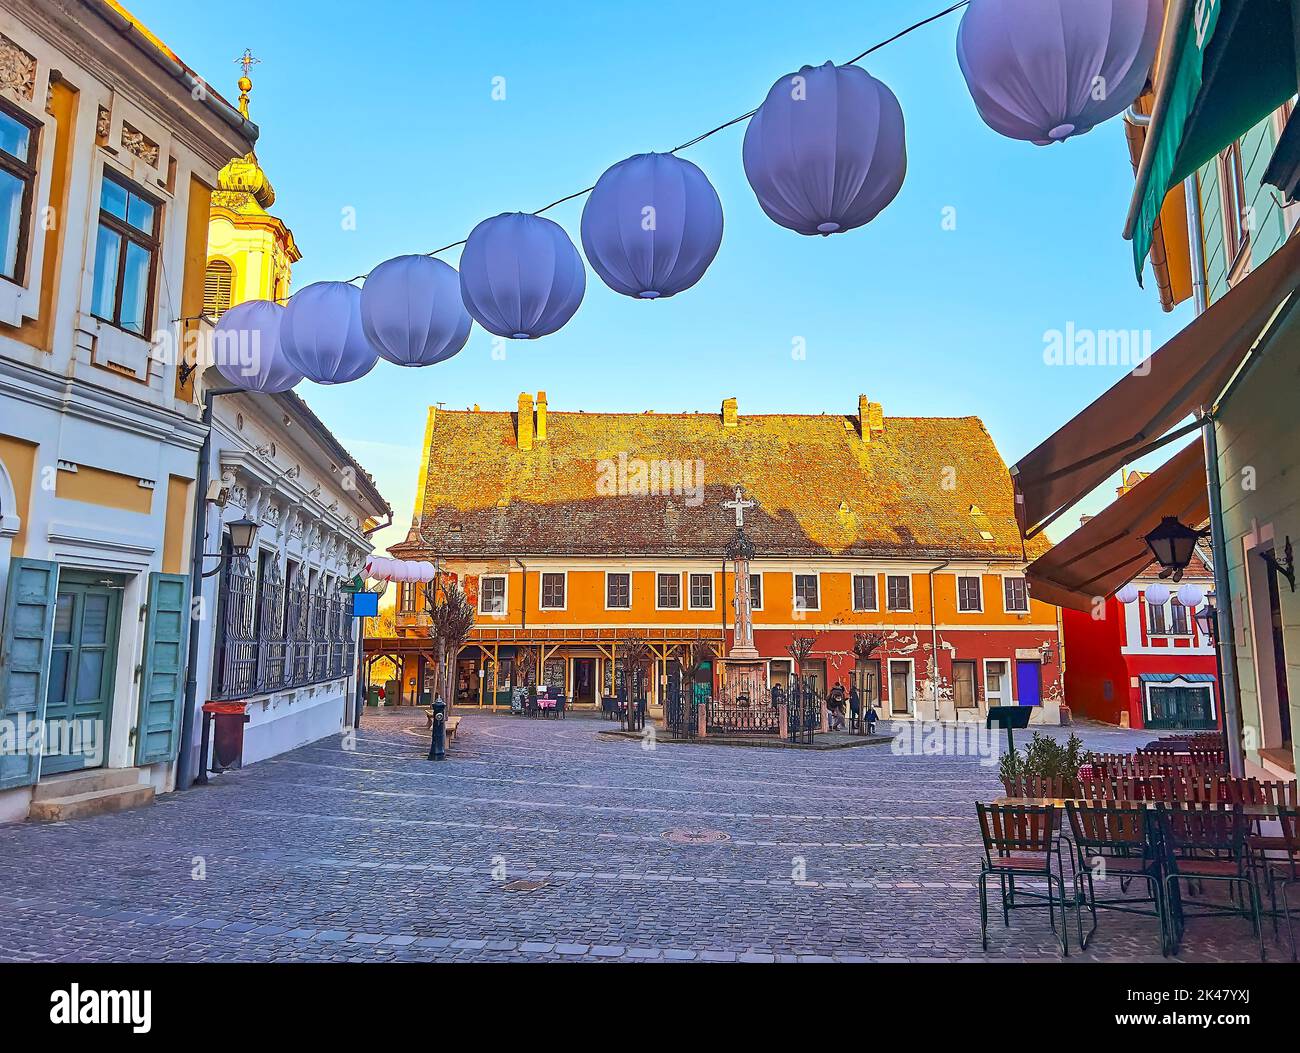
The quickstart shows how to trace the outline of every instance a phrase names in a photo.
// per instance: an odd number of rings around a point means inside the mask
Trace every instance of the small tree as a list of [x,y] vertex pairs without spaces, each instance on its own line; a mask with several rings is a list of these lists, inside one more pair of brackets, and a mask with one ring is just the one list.
[[618,641],[615,648],[616,660],[622,664],[624,682],[628,687],[629,701],[632,696],[632,689],[644,665],[648,663],[652,653],[649,645],[641,636],[629,635]]
[[452,671],[446,668],[458,655],[475,623],[475,610],[455,579],[443,583],[440,574],[426,591],[426,605],[430,620],[429,635],[436,643],[438,671],[436,696],[451,706],[450,687],[453,682]]
[[816,637],[810,634],[795,634],[786,648],[794,663],[796,675],[802,677],[804,666],[811,655],[815,644]]
[[878,633],[856,632],[851,650],[855,658],[854,678],[860,695],[865,700],[866,690],[858,666],[872,657],[885,641],[883,634]]

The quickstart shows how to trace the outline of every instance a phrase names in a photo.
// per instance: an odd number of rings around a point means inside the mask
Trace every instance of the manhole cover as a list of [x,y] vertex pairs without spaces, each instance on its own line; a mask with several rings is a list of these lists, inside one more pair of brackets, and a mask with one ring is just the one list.
[[679,828],[667,831],[662,835],[663,839],[672,843],[683,844],[713,844],[729,840],[729,835],[721,831],[716,830]]
[[521,880],[510,881],[502,886],[505,891],[520,892],[530,892],[538,890],[542,888],[547,884],[545,881]]

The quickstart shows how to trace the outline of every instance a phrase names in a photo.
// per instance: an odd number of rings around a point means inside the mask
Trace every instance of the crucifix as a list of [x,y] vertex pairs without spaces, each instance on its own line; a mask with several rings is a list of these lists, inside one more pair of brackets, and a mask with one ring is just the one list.
[[754,554],[754,546],[744,532],[744,513],[746,509],[756,507],[757,502],[745,498],[741,487],[737,485],[734,491],[734,499],[722,502],[724,508],[733,509],[735,513],[736,534],[727,547],[727,555],[733,561],[735,626],[732,646],[728,654],[729,661],[740,660],[756,660],[759,656],[754,644],[752,618],[752,600],[750,582],[749,562]]
[[734,491],[735,495],[733,500],[723,502],[723,507],[734,509],[737,530],[743,529],[743,517],[745,509],[755,507],[757,502],[744,499],[742,488],[737,484]]

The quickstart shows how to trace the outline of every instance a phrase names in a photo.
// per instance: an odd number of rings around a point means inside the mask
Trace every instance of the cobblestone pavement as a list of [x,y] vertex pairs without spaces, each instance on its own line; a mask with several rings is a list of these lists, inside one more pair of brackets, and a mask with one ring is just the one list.
[[[887,745],[819,752],[662,743],[654,750],[599,734],[611,725],[574,715],[567,722],[467,714],[450,761],[430,764],[423,719],[398,712],[368,717],[352,751],[334,737],[214,780],[211,787],[169,795],[138,811],[70,822],[0,827],[0,958],[8,960],[859,960],[1060,959],[1043,911],[1018,911],[1008,929],[994,916],[987,956],[980,950],[976,875],[980,851],[972,801],[998,795],[995,769],[964,756],[896,756]],[[1154,920],[1105,913],[1086,954],[1071,940],[1071,958],[1160,961]],[[1189,921],[1182,959],[1253,960],[1257,947],[1240,918]],[[1094,748],[1130,749],[1150,736],[1117,730],[1085,729],[1082,737]],[[1284,957],[1270,934],[1270,959]]]

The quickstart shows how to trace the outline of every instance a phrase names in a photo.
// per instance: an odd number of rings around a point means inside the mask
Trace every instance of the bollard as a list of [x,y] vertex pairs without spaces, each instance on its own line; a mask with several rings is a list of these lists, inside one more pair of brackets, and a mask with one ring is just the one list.
[[445,760],[446,752],[446,721],[445,717],[446,703],[440,698],[432,703],[433,719],[431,745],[428,759],[438,761]]

